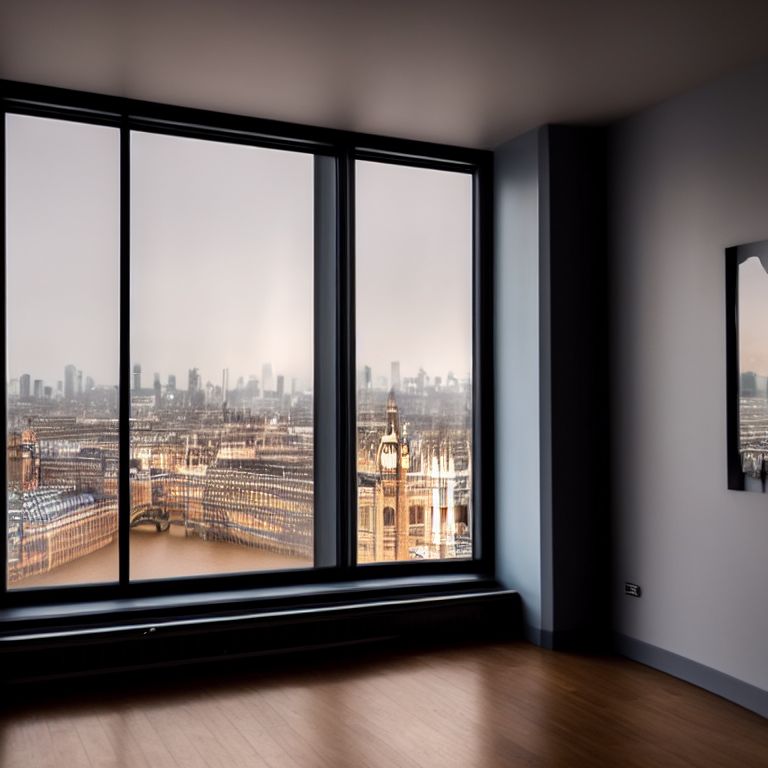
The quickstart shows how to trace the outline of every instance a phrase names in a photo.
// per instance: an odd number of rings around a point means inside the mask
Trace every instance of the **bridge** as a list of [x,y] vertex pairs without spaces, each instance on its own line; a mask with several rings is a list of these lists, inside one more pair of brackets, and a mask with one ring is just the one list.
[[149,504],[141,504],[131,509],[130,524],[131,528],[144,524],[154,524],[158,532],[163,532],[168,530],[170,526],[170,516],[168,511],[158,506]]

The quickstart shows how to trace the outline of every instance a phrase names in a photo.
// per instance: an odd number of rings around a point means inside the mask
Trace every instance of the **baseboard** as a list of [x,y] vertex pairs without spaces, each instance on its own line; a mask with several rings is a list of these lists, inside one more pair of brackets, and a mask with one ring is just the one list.
[[768,718],[768,691],[762,689],[709,667],[669,651],[616,632],[614,636],[614,648],[617,653],[628,658],[654,668],[702,688],[733,702],[762,716]]
[[522,633],[525,640],[539,647],[551,649],[551,645],[547,645],[547,641],[551,642],[551,633],[538,627],[537,627],[524,623]]
[[580,630],[559,630],[553,631],[531,626],[526,624],[523,629],[523,636],[527,641],[547,650],[578,652],[591,654],[598,653],[611,653],[612,647],[610,633]]

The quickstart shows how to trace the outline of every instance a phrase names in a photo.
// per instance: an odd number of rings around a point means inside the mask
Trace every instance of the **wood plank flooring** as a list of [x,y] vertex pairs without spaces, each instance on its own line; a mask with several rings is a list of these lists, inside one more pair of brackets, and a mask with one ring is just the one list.
[[213,672],[190,668],[146,680],[78,682],[56,692],[48,686],[5,691],[0,706],[0,767],[7,768],[105,768],[109,766],[157,768],[343,768],[348,767],[395,768],[493,768],[497,766],[639,767],[768,767],[768,720],[669,676],[626,660],[547,652],[521,642],[412,652],[337,652],[337,657],[250,662],[239,668]]

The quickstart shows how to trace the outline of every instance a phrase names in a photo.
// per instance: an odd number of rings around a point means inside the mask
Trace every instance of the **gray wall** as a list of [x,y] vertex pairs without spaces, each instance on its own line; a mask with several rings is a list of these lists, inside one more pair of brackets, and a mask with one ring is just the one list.
[[[612,151],[612,263],[611,354],[613,458],[614,594],[615,629],[624,635],[690,659],[761,688],[768,689],[768,495],[726,491],[724,248],[734,244],[768,238],[768,67],[763,66],[676,98],[620,124],[614,129]],[[644,590],[640,600],[622,596],[623,581],[637,581]]]
[[502,583],[519,591],[523,600],[525,624],[536,630],[542,628],[540,527],[539,350],[539,147],[537,132],[533,131],[500,147],[495,154],[495,258],[494,262],[496,434],[496,540],[497,576]]

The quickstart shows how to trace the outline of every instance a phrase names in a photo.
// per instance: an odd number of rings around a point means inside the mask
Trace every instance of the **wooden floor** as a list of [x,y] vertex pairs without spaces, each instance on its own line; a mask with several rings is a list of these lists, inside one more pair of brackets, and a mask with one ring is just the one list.
[[193,768],[197,766],[294,768],[298,767],[431,766],[460,768],[506,766],[624,767],[727,766],[754,768],[768,765],[768,720],[678,680],[626,660],[552,653],[522,643],[389,654],[378,652],[351,659],[294,661],[280,669],[263,660],[251,670],[214,675],[186,667],[177,680],[98,684],[89,689],[74,683],[69,691],[53,694],[46,687],[24,692],[4,692],[1,706],[0,767],[9,768],[139,766]]

